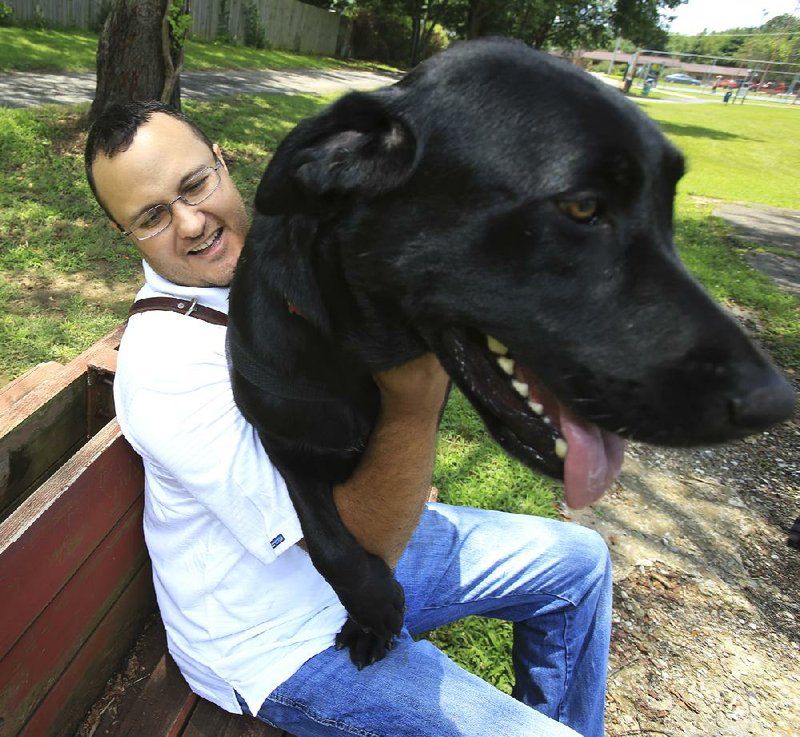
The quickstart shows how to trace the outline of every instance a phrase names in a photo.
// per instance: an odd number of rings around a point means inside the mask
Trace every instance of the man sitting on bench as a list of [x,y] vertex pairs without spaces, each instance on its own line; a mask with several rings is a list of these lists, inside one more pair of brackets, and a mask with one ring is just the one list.
[[[356,474],[333,490],[341,517],[361,544],[393,566],[406,594],[405,627],[394,649],[382,660],[359,671],[333,644],[347,614],[302,547],[300,525],[284,484],[233,401],[225,349],[225,317],[229,284],[248,228],[246,210],[218,146],[184,115],[155,102],[110,105],[94,122],[85,150],[86,172],[95,197],[124,237],[129,237],[142,254],[145,280],[137,300],[153,300],[131,317],[120,347],[115,387],[116,411],[123,433],[143,459],[146,479],[144,525],[158,600],[171,654],[194,692],[231,712],[252,714],[299,737],[353,734],[392,737],[465,736],[602,735],[611,609],[611,574],[608,551],[599,535],[573,524],[527,516],[425,503],[430,489],[438,417],[448,379],[432,355],[376,376],[384,411]],[[469,615],[481,615],[514,621],[513,659],[516,678],[514,699],[460,668],[426,640],[414,641],[413,636]]]

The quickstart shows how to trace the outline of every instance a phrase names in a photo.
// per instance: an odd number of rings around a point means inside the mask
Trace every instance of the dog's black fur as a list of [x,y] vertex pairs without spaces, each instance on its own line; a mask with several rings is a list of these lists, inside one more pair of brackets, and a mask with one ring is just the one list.
[[431,350],[475,407],[501,446],[534,469],[560,478],[564,465],[552,448],[559,433],[513,392],[485,343],[487,334],[499,339],[549,393],[577,414],[607,430],[642,441],[680,445],[718,442],[752,433],[791,415],[794,399],[789,385],[738,327],[697,285],[680,263],[672,241],[672,198],[685,166],[681,155],[635,105],[577,68],[515,42],[497,39],[463,43],[421,65],[396,85],[368,94],[352,93],[301,124],[281,143],[257,190],[255,219],[231,288],[229,340],[235,398],[288,483],[312,560],[336,591],[351,616],[339,638],[360,665],[380,657],[402,623],[403,594],[384,562],[362,550],[339,520],[330,487],[348,478],[366,445],[379,408],[379,393],[370,375]]

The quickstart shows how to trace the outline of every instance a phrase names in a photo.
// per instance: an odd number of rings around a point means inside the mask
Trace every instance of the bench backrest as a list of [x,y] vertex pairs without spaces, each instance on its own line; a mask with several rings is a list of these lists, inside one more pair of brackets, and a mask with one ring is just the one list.
[[19,384],[0,391],[0,406],[5,410],[0,431],[0,469],[4,469],[1,501],[7,514],[0,527],[0,737],[70,735],[129,649],[155,607],[150,568],[142,534],[143,476],[141,461],[121,435],[113,415],[109,377],[113,377],[114,353],[122,331],[118,329],[62,369],[49,367],[46,379],[34,382],[29,391],[20,391]]

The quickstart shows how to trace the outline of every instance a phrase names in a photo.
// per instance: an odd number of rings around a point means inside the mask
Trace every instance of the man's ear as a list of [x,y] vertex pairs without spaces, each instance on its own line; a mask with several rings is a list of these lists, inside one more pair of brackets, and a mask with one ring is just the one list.
[[300,123],[279,146],[260,183],[255,198],[256,210],[265,215],[274,215],[316,211],[336,197],[351,194],[372,195],[384,193],[401,185],[413,171],[417,149],[415,137],[405,122],[387,108],[387,91],[371,94],[355,92],[345,96],[321,113]]
[[223,168],[227,171],[227,165],[223,157],[221,149],[217,142],[212,145],[212,152],[215,158],[222,163]]

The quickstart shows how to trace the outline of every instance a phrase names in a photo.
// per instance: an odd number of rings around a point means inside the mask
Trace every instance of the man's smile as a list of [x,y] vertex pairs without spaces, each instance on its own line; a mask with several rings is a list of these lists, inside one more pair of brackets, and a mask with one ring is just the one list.
[[203,257],[210,257],[221,251],[223,226],[214,231],[204,241],[188,251],[188,256]]

